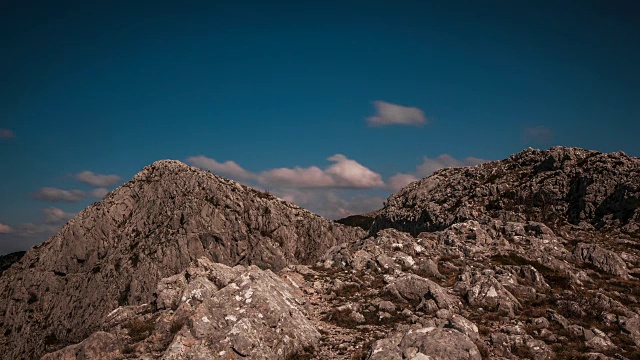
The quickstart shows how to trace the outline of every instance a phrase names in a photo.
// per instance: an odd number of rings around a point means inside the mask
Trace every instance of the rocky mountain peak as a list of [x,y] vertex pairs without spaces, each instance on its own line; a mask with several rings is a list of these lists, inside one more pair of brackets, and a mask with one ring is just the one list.
[[65,225],[59,234],[27,252],[21,260],[6,271],[0,279],[0,298],[14,300],[2,303],[4,313],[2,320],[6,335],[0,339],[0,348],[15,358],[34,358],[53,348],[81,340],[95,330],[103,316],[118,306],[141,304],[151,302],[158,280],[182,271],[194,261],[202,257],[227,265],[256,265],[266,269],[279,270],[291,263],[313,263],[334,245],[364,237],[365,231],[337,224],[266,193],[173,160],[162,160],[145,167],[129,181],[110,193],[104,200],[90,206]]
[[159,175],[166,174],[175,174],[186,171],[191,171],[195,169],[186,164],[177,160],[165,159],[156,161],[151,164],[146,166],[131,179],[135,181],[137,180],[139,181],[150,180]]
[[548,150],[527,149],[504,160],[486,163],[471,167],[442,169],[432,175],[409,185],[388,199],[383,210],[378,215],[372,228],[374,232],[389,227],[417,234],[423,231],[441,230],[457,222],[471,219],[486,223],[494,219],[509,221],[533,220],[543,222],[551,226],[575,226],[592,229],[609,229],[618,228],[627,232],[639,232],[640,212],[640,159],[629,156],[621,152],[605,153],[577,148],[553,147]]

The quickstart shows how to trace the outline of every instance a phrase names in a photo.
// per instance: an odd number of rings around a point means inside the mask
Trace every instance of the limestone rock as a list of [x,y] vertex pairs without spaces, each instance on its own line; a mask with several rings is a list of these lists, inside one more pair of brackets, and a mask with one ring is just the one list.
[[411,302],[415,304],[431,300],[434,302],[438,309],[446,309],[454,311],[458,311],[460,307],[460,303],[457,298],[448,294],[446,290],[434,282],[414,274],[407,274],[395,280],[385,287],[385,290],[399,299]]

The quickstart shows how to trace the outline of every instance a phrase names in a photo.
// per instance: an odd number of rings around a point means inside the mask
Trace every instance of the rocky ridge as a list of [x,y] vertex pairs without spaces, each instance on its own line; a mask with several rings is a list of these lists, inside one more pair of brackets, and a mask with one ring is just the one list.
[[[245,262],[240,266],[208,253],[190,258],[184,269],[156,278],[150,299],[113,306],[93,323],[95,332],[62,349],[65,344],[49,345],[47,359],[180,359],[184,358],[255,359],[524,359],[640,359],[640,243],[638,213],[640,160],[620,153],[606,154],[579,149],[557,147],[546,151],[528,149],[505,160],[469,168],[447,169],[414,183],[389,198],[384,208],[377,212],[368,236],[359,229],[367,219],[357,218],[345,222],[356,226],[350,231],[338,226],[344,237],[304,258],[271,264]],[[31,252],[0,278],[1,283],[24,269]]]
[[535,221],[544,223],[552,228],[572,224],[572,229],[618,231],[639,235],[640,231],[640,164],[639,160],[622,153],[604,153],[576,148],[554,147],[545,151],[530,149],[523,151],[504,160],[491,162],[472,167],[442,169],[430,176],[409,185],[388,199],[383,210],[378,213],[371,231],[392,227],[416,235],[425,231],[441,231],[454,224],[472,219],[484,222],[499,220],[506,222],[518,222]]

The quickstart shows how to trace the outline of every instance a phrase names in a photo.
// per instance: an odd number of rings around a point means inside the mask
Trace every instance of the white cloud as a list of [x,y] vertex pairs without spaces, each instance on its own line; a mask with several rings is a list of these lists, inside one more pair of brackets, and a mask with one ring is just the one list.
[[430,175],[436,171],[443,168],[460,167],[472,166],[480,164],[489,161],[484,159],[473,157],[468,157],[464,159],[460,160],[456,159],[448,154],[441,154],[436,158],[432,158],[424,157],[423,163],[417,167],[417,173],[418,177],[425,177]]
[[76,174],[75,178],[80,181],[88,184],[95,187],[108,187],[116,184],[120,182],[121,178],[120,176],[112,174],[109,175],[97,174],[90,171],[83,171],[83,172]]
[[60,224],[65,222],[69,220],[76,215],[73,213],[68,213],[58,208],[53,207],[49,208],[42,209],[44,216],[44,224]]
[[239,180],[248,180],[254,178],[255,175],[247,171],[233,161],[228,161],[221,163],[214,159],[203,156],[194,156],[186,159],[186,162],[194,166],[213,172],[214,174],[226,176]]
[[393,191],[398,191],[406,186],[412,182],[419,180],[415,175],[411,174],[407,174],[399,173],[389,178],[387,182],[387,187]]
[[258,174],[247,171],[233,161],[228,161],[221,163],[205,156],[196,156],[187,158],[186,161],[192,165],[242,181],[251,182],[256,182],[271,189],[283,187],[288,188],[369,188],[384,187],[384,183],[380,174],[376,173],[354,160],[349,159],[341,154],[336,154],[326,159],[334,163],[323,170],[318,166],[269,169]]
[[314,166],[306,168],[294,167],[296,168],[282,168],[270,170],[263,172],[259,175],[259,182],[266,186],[302,188],[370,188],[383,187],[384,183],[380,174],[376,173],[354,160],[349,159],[345,156],[341,154],[336,154],[326,159],[334,163],[324,170]]
[[92,197],[100,199],[104,198],[109,192],[110,191],[106,188],[95,188],[97,189],[93,189],[90,193]]
[[536,126],[538,127],[525,128],[523,132],[523,138],[524,142],[543,143],[551,141],[555,135],[552,130],[546,127],[542,126]]
[[9,129],[0,128],[0,139],[7,139],[14,138],[15,136],[15,132]]
[[384,183],[380,174],[376,173],[357,162],[348,158],[341,154],[337,154],[326,159],[335,163],[326,170],[326,173],[331,175],[335,178],[336,182],[339,187],[358,188],[368,188],[383,187]]
[[18,226],[10,233],[0,233],[0,254],[5,254],[17,251],[23,251],[37,244],[41,243],[51,236],[57,233],[60,229],[60,224],[47,224],[41,223],[37,224],[29,223],[25,223]]
[[44,187],[31,195],[36,199],[46,201],[61,202],[59,201],[70,202],[76,202],[82,200],[84,197],[84,192],[80,190],[66,190],[50,187]]
[[368,125],[373,126],[400,125],[420,126],[427,124],[427,119],[421,109],[414,107],[409,107],[386,102],[384,101],[373,101],[377,111],[375,115],[367,118],[366,121]]
[[13,228],[8,225],[7,225],[0,223],[0,233],[12,233],[14,231]]
[[8,233],[2,233],[0,230],[0,254],[4,254],[16,251],[26,250],[32,246],[41,243],[51,236],[59,232],[61,228],[68,220],[72,218],[75,214],[66,212],[58,208],[53,207],[49,208],[41,209],[43,216],[42,221],[37,223],[24,223],[17,226]]

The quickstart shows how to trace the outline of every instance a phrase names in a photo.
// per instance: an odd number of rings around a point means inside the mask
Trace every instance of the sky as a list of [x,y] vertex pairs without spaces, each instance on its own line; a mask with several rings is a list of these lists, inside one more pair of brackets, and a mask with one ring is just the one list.
[[176,159],[265,190],[332,219],[376,210],[393,191],[442,167],[465,166],[507,157],[528,147],[571,146],[640,156],[640,16],[640,3],[633,1],[377,1],[304,2],[232,1],[55,1],[3,0],[0,7],[0,254],[26,249],[47,239],[75,214],[131,178],[141,168],[159,159]]

